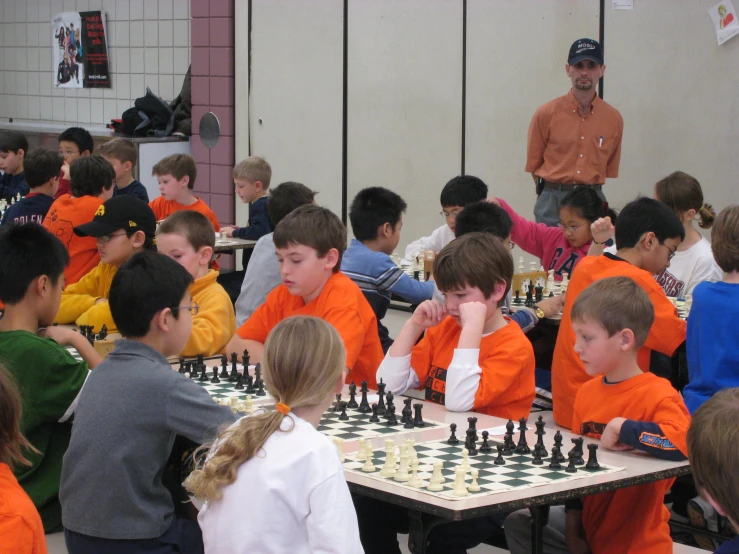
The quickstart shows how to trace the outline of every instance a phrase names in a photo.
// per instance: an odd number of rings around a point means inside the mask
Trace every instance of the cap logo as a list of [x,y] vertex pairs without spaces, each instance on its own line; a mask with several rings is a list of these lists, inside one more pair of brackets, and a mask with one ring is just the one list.
[[129,220],[128,225],[129,223],[129,227],[136,227],[138,226],[136,222]]
[[596,47],[592,44],[588,43],[582,43],[578,44],[576,53],[580,53],[585,50],[594,50],[595,48]]
[[100,205],[95,213],[95,216],[102,216],[105,214],[105,210],[104,205]]

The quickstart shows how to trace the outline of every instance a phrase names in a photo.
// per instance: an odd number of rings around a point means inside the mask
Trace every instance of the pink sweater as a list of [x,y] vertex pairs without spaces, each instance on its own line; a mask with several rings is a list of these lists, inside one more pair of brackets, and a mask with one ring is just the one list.
[[542,223],[537,223],[527,220],[519,215],[503,199],[497,198],[501,206],[509,215],[513,222],[511,237],[512,241],[526,252],[540,258],[543,266],[546,270],[554,269],[554,275],[555,281],[561,281],[564,272],[571,276],[573,269],[580,259],[586,257],[590,245],[590,241],[579,248],[573,248],[565,238],[562,230],[558,227],[549,227]]

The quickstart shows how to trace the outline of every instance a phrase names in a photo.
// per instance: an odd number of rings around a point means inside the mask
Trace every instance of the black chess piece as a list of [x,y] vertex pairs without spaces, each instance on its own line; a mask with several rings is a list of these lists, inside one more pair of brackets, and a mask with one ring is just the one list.
[[574,452],[570,451],[568,455],[569,455],[569,463],[565,470],[568,473],[575,473],[577,472],[577,468],[575,463],[575,459]]
[[348,402],[342,401],[340,405],[341,412],[338,418],[338,419],[342,421],[346,421],[350,419],[346,412]]
[[243,352],[242,357],[242,362],[246,370],[250,364],[250,356],[249,351],[245,349]]
[[180,357],[179,360],[179,368],[178,373],[182,374],[184,373],[186,368],[185,363],[185,359],[184,357]]
[[540,287],[535,287],[535,296],[536,302],[541,302],[543,299],[543,287],[539,286]]
[[414,270],[413,272],[413,276],[414,280],[419,281],[420,279],[420,271],[418,270]]
[[386,425],[390,426],[394,426],[398,425],[398,421],[395,414],[395,408],[396,407],[393,406],[389,407],[386,414],[387,418]]
[[334,402],[328,409],[329,412],[338,412],[340,409],[341,398],[341,394],[339,393],[335,395],[335,400]]
[[552,449],[552,454],[551,461],[548,467],[551,469],[561,469],[561,463],[560,456],[562,456],[560,451],[560,447],[554,446]]
[[520,305],[523,303],[520,297],[520,292],[521,291],[517,290],[515,292],[515,297],[513,300],[513,304],[516,305]]
[[[407,428],[413,428],[412,415],[412,411],[411,404],[413,399],[409,397],[403,400],[404,406],[401,412],[401,423],[405,424]],[[407,427],[409,423],[411,427]]]
[[200,371],[200,382],[204,382],[208,380],[207,369],[205,365],[201,363],[198,367]]
[[352,381],[349,386],[349,390],[350,398],[348,404],[347,402],[347,407],[354,409],[359,406],[356,400],[356,384]]
[[549,296],[549,298],[554,298],[554,296],[555,296],[553,291],[550,291]]
[[494,461],[494,465],[505,465],[505,460],[503,457],[503,452],[504,446],[501,444],[497,444],[496,446],[498,454],[497,458]]
[[210,381],[210,382],[215,384],[220,383],[220,380],[218,374],[218,367],[214,366],[212,370],[213,374],[213,376]]
[[474,431],[474,435],[475,441],[479,439],[478,438],[476,426],[478,419],[477,417],[469,417],[467,418],[468,422],[468,430],[471,430],[470,429]]
[[534,450],[534,458],[532,462],[533,465],[541,465],[543,464],[542,457],[542,446],[538,444],[536,444]]
[[530,287],[529,289],[526,293],[526,299],[524,303],[525,308],[526,307],[533,307],[535,303],[533,297],[533,293]]
[[255,386],[258,385],[253,377],[249,375],[245,365],[244,368],[244,373],[242,377],[245,384],[246,392],[248,394],[255,394],[256,392]]
[[204,357],[202,354],[198,354],[196,357],[196,359],[197,367],[200,368],[203,366],[204,362]]
[[380,420],[378,416],[378,404],[373,402],[372,407],[372,414],[370,417],[369,421],[375,423],[379,422]]
[[108,334],[108,330],[107,325],[103,324],[103,325],[98,336],[99,340],[104,340],[106,339]]
[[235,387],[233,388],[236,390],[242,390],[244,389],[243,382],[243,377],[240,375],[238,375],[238,376]]
[[263,379],[260,378],[258,382],[257,387],[256,396],[266,396],[266,392],[264,387],[264,383]]
[[377,411],[378,415],[382,415],[386,412],[385,399],[385,391],[386,385],[381,379],[377,386],[378,386],[378,394],[379,398],[378,407]]
[[414,427],[421,428],[425,426],[425,422],[423,421],[422,414],[423,404],[418,403],[413,405],[415,415],[413,419],[413,423]]
[[389,413],[392,407],[392,409],[394,414],[395,406],[393,402],[394,395],[393,395],[392,391],[388,391],[387,395],[386,396],[386,410],[384,415],[386,419],[389,417]]
[[[556,461],[560,463],[564,462],[566,459],[562,452],[562,444],[563,438],[561,433],[558,429],[554,436],[554,447],[557,447]],[[553,447],[552,455],[554,456],[554,449]]]
[[519,454],[530,454],[531,450],[527,443],[526,436],[526,430],[528,430],[525,417],[519,420],[519,430],[520,434],[518,443],[514,451]]
[[488,442],[489,432],[485,430],[482,433],[483,442],[480,447],[479,450],[481,452],[489,452],[492,450]]
[[228,359],[226,355],[225,354],[221,356],[222,371],[221,369],[220,378],[223,379],[228,379],[229,375],[228,370]]
[[575,464],[578,465],[584,465],[585,462],[582,456],[584,455],[583,448],[584,437],[578,437],[571,440],[575,445],[571,452],[574,454]]
[[506,425],[506,431],[505,435],[507,435],[511,437],[512,438],[514,434],[515,425],[513,421],[509,419]]
[[238,379],[237,362],[237,354],[232,351],[230,360],[231,362],[231,371],[229,377],[229,382],[234,382]]
[[361,413],[367,413],[371,411],[371,409],[368,400],[368,381],[362,381],[361,386],[361,392],[362,396],[357,410]]
[[515,450],[513,439],[511,435],[504,435],[503,454],[504,456],[508,456],[513,454]]
[[[255,373],[254,382],[255,382],[262,379],[261,374],[261,365],[262,364],[258,363],[255,366]],[[244,365],[244,373],[248,375],[248,365]]]
[[542,416],[540,416],[535,424],[536,428],[535,434],[538,436],[537,440],[536,447],[540,447],[541,455],[542,458],[547,458],[548,454],[543,442],[543,436],[547,433],[544,431],[545,423]]
[[465,447],[467,448],[469,456],[475,456],[479,453],[476,447],[476,430],[473,428],[468,428],[466,432],[467,436],[467,440],[465,442]]
[[589,451],[589,456],[588,461],[586,465],[586,469],[596,469],[601,468],[597,460],[597,456],[598,444],[588,444],[587,447]]
[[459,442],[458,438],[456,436],[457,423],[451,423],[450,426],[451,435],[447,441],[447,444],[454,445],[458,444]]

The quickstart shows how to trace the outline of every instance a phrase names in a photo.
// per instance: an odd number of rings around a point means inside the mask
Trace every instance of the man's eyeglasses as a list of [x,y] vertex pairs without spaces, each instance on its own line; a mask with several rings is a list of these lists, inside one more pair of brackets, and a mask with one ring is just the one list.
[[193,317],[197,315],[199,311],[199,305],[196,303],[191,304],[193,305],[187,306],[179,306],[172,308],[171,307],[171,311],[187,310],[190,311],[190,312]]

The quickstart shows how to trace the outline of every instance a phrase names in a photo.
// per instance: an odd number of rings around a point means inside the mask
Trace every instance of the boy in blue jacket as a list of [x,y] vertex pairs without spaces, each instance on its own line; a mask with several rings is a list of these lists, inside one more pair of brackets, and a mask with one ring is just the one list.
[[9,202],[20,194],[22,198],[30,191],[24,177],[24,160],[25,156],[28,151],[28,142],[25,136],[19,132],[11,131],[0,131],[0,168],[4,173],[0,178],[0,199],[4,199]]
[[63,164],[63,158],[57,152],[42,148],[37,148],[25,157],[24,164],[24,173],[26,182],[30,190],[21,200],[10,206],[6,210],[1,223],[13,222],[21,224],[31,222],[42,223],[53,202],[58,188],[60,171]]

